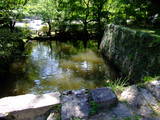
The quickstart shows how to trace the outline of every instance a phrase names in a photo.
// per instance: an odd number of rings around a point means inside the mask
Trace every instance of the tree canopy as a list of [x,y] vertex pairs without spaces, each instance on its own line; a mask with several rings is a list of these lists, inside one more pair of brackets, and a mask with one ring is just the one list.
[[12,31],[14,27],[16,20],[25,16],[36,17],[40,18],[43,22],[48,24],[48,35],[52,35],[51,34],[52,29],[61,31],[65,31],[71,28],[77,28],[83,31],[87,34],[91,31],[97,33],[97,38],[101,38],[104,28],[104,24],[112,23],[124,25],[139,26],[154,26],[152,27],[160,26],[160,10],[157,4],[157,0],[148,0],[144,1],[136,0],[130,0],[126,1],[122,0],[0,0],[0,26],[8,25]]

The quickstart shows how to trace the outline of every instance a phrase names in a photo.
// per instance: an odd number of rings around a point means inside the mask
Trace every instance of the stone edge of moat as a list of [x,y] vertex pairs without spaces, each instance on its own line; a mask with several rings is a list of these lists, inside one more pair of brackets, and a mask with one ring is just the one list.
[[[118,120],[122,120],[126,118],[130,118],[134,119],[138,118],[141,120],[160,120],[160,81],[153,81],[145,84],[143,87],[144,88],[133,85],[128,87],[122,92],[120,96],[117,96],[112,89],[107,87],[99,88],[92,90],[83,89],[79,90],[70,90],[62,92],[58,92],[48,93],[41,95],[37,95],[29,94],[10,97],[0,98],[0,120],[56,120],[58,116],[58,118],[62,120],[100,120],[106,120],[104,119],[110,120],[114,119]],[[57,110],[60,113],[57,117]]]

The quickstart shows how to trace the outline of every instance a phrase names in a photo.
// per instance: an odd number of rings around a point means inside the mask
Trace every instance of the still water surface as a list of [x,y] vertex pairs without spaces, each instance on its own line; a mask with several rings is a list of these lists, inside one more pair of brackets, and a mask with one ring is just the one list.
[[105,76],[106,76],[105,72],[107,68],[102,58],[98,52],[91,47],[94,43],[89,44],[90,48],[85,49],[84,50],[83,45],[79,44],[81,45],[75,47],[70,43],[62,43],[54,41],[50,42],[43,42],[31,41],[26,47],[26,52],[25,50],[26,57],[22,59],[16,61],[11,65],[10,70],[11,74],[9,79],[15,82],[10,84],[12,84],[12,87],[10,87],[5,91],[7,95],[15,95],[29,93],[33,93],[35,94],[51,92],[53,91],[60,90],[78,89],[83,88],[94,88],[104,86]]

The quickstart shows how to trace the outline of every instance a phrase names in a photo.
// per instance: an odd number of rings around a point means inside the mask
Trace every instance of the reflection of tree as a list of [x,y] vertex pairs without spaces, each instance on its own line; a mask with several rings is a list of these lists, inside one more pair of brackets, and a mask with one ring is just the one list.
[[[3,77],[4,81],[5,82],[1,82],[0,91],[0,95],[4,96],[8,95],[6,96],[13,95],[22,94],[26,93],[27,89],[31,88],[33,86],[33,82],[32,80],[35,76],[34,72],[35,68],[34,70],[34,64],[28,66],[27,61],[26,62],[27,58],[28,57],[23,57],[25,58],[21,58],[21,60],[15,61],[10,67],[10,71],[8,71],[4,78]],[[29,73],[27,69],[27,67],[28,67],[31,66],[33,67],[29,69],[31,70],[29,70],[32,74]],[[30,62],[29,62],[30,64],[32,63]]]
[[29,43],[26,47],[25,55],[26,55],[25,57],[21,57],[21,58],[15,61],[11,64],[9,72],[5,76],[5,82],[0,84],[1,85],[4,87],[0,87],[1,90],[2,88],[3,89],[2,91],[0,90],[0,94],[2,95],[1,91],[5,96],[13,95],[22,94],[29,92],[27,91],[34,86],[34,80],[38,78],[38,72],[39,68],[38,68],[37,64],[36,64],[31,60],[30,56],[32,52],[32,48],[34,47],[32,43],[31,44]]

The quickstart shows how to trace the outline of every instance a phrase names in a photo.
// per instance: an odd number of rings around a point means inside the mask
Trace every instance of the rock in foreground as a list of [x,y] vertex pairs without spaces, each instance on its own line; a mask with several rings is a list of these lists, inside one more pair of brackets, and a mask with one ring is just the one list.
[[[31,94],[23,95],[12,97],[8,97],[0,99],[0,120],[60,120],[58,119],[65,120],[160,120],[160,105],[157,99],[157,95],[159,95],[158,91],[154,91],[159,89],[160,85],[156,83],[159,81],[155,81],[144,85],[143,88],[139,87],[135,85],[128,87],[123,91],[118,102],[117,97],[113,91],[109,88],[99,88],[92,90],[88,90],[84,89],[78,90],[65,91],[62,93],[57,92],[41,95],[35,95]],[[155,90],[151,89],[147,86],[153,84],[152,88],[156,88]],[[98,109],[102,107],[104,109]]]
[[154,113],[159,114],[160,110],[160,107],[158,102],[155,98],[151,93],[151,92],[146,89],[142,88],[138,88],[136,85],[132,85],[134,86],[131,86],[127,88],[123,91],[121,95],[121,99],[122,101],[126,101],[128,104],[136,114],[144,117],[153,117],[157,116],[153,114],[156,114]]
[[104,88],[106,87],[102,88],[98,88],[94,90],[91,90],[91,95],[93,100],[97,105],[98,103],[101,108],[106,108],[112,106],[114,106],[117,102],[117,97],[113,91],[109,88]]
[[160,100],[160,80],[158,81],[154,81],[147,84],[147,89],[149,89],[152,93],[158,100],[159,102]]
[[1,118],[13,118],[17,120],[31,120],[36,119],[36,117],[43,115],[56,104],[60,104],[60,93],[58,92],[54,92],[56,93],[50,93],[42,95],[37,95],[29,94],[23,95],[12,97],[7,97],[0,99],[0,110]]

